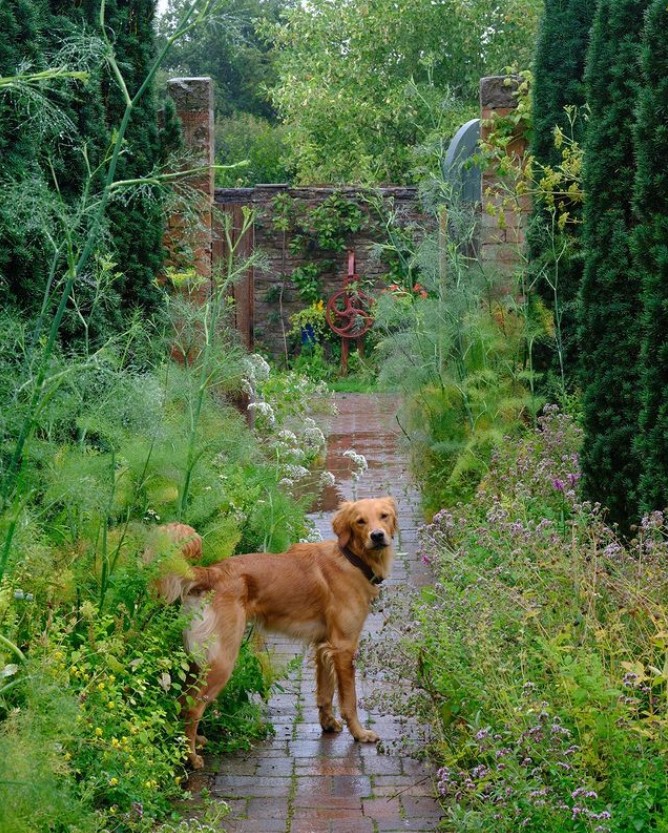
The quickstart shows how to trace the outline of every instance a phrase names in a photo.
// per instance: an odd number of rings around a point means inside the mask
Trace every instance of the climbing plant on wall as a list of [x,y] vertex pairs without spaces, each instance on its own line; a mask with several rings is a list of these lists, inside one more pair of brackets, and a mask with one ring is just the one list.
[[287,245],[291,254],[299,256],[304,262],[291,273],[290,278],[294,283],[302,300],[311,304],[322,299],[321,275],[336,268],[335,257],[346,249],[352,235],[360,231],[364,224],[364,213],[356,202],[346,199],[342,194],[335,192],[313,207],[303,200],[293,200],[288,193],[277,196],[272,203],[273,225],[276,230],[286,232]]

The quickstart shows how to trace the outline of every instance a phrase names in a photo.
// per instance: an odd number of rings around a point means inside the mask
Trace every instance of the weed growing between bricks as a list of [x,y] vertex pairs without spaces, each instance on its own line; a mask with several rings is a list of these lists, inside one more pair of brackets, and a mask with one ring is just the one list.
[[409,729],[397,737],[381,740],[378,748],[380,753],[405,755],[422,759],[428,755],[432,739],[432,725],[434,717],[433,702],[429,693],[422,686],[420,680],[419,623],[415,614],[415,607],[419,599],[419,593],[405,586],[385,588],[374,609],[383,617],[383,627],[378,635],[362,637],[357,665],[364,676],[386,682],[365,695],[360,702],[363,708],[382,714],[392,714]]

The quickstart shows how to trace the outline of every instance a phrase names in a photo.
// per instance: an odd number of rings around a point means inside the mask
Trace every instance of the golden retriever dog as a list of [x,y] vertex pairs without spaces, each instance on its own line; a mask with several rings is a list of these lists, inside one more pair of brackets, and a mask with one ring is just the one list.
[[[342,503],[331,524],[337,539],[314,543],[299,543],[283,554],[257,553],[237,555],[209,567],[192,566],[189,577],[171,574],[156,580],[158,593],[169,602],[180,598],[193,616],[184,635],[185,644],[204,673],[203,682],[191,690],[185,698],[185,724],[189,762],[194,769],[204,766],[195,746],[205,740],[196,733],[204,711],[226,685],[232,673],[248,622],[254,621],[266,631],[276,631],[305,640],[315,646],[317,702],[320,723],[324,732],[338,732],[343,729],[333,712],[334,691],[338,688],[340,713],[356,741],[374,744],[379,736],[362,726],[358,717],[354,659],[370,605],[380,592],[378,586],[389,574],[392,561],[392,542],[397,526],[397,508],[393,497],[382,497]],[[161,528],[189,561],[201,556],[201,539],[191,527],[172,523]]]

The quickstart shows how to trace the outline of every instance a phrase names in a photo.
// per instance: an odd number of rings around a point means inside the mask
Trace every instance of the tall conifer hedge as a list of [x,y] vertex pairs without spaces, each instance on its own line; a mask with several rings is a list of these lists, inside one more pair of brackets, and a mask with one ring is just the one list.
[[581,296],[581,371],[585,435],[582,456],[584,494],[608,507],[611,520],[625,526],[636,517],[639,462],[634,446],[639,410],[637,366],[639,350],[638,318],[640,295],[639,274],[633,269],[630,242],[634,222],[632,204],[635,165],[633,141],[634,110],[639,88],[639,57],[644,15],[649,0],[601,0],[594,22],[586,72],[587,99],[591,111],[585,147],[584,164],[585,200],[583,234],[585,264]]
[[[0,144],[15,148],[10,170],[5,169],[2,176],[25,182],[24,191],[37,199],[37,181],[52,184],[54,176],[65,203],[74,206],[93,170],[92,191],[102,182],[102,165],[124,108],[121,92],[104,61],[89,63],[90,78],[86,84],[46,92],[69,121],[69,129],[39,137],[34,123],[0,118]],[[154,281],[163,264],[163,209],[159,199],[140,193],[129,200],[110,204],[107,214],[107,238],[115,277],[89,323],[98,341],[124,326],[125,314],[136,307],[151,313],[161,296]],[[1,30],[15,33],[9,42],[0,43],[0,75],[14,75],[27,59],[37,68],[47,66],[64,42],[74,43],[78,36],[99,34],[100,0],[6,0],[0,6]],[[39,308],[46,281],[49,248],[36,227],[29,233],[23,233],[21,219],[0,208],[0,295],[29,314]],[[112,40],[130,95],[138,89],[155,57],[154,22],[155,0],[105,0],[106,33]],[[117,179],[133,179],[146,174],[163,161],[169,150],[158,129],[158,107],[155,90],[149,90],[133,113],[126,137],[126,145],[117,169]],[[74,289],[85,313],[89,315],[95,291],[90,281]],[[61,333],[65,339],[77,338],[77,316],[67,318]],[[1,115],[14,107],[16,102],[0,102]],[[80,150],[86,146],[86,161]]]
[[648,9],[641,62],[641,87],[635,136],[636,142],[637,168],[635,188],[635,204],[637,223],[633,239],[634,254],[641,281],[643,315],[638,334],[642,335],[640,384],[641,406],[638,450],[642,465],[639,494],[640,507],[644,512],[668,507],[668,136],[668,7],[665,0],[653,0]]
[[[10,189],[30,188],[36,167],[41,137],[34,124],[31,131],[23,128],[27,115],[27,110],[19,106],[16,100],[6,92],[0,95],[0,164],[4,181],[0,181],[0,306],[5,307],[20,289],[31,291],[36,286],[44,286],[47,268],[43,260],[35,256],[39,251],[34,238],[34,231],[19,223],[16,211],[9,193]],[[12,77],[20,67],[30,65],[35,72],[43,69],[41,35],[43,21],[38,14],[39,10],[33,0],[13,0],[0,3],[0,77]]]
[[[537,172],[548,166],[553,168],[559,165],[562,157],[554,142],[555,128],[560,127],[568,137],[573,132],[573,139],[578,142],[583,140],[584,121],[577,119],[572,132],[564,107],[572,105],[580,108],[585,102],[584,71],[590,31],[596,7],[596,0],[546,0],[538,37],[534,67],[532,120],[533,124],[530,150],[535,159]],[[528,233],[528,251],[532,272],[537,278],[537,289],[549,309],[559,306],[567,381],[573,381],[576,351],[576,300],[582,277],[582,266],[577,222],[578,206],[568,206],[574,222],[567,237],[559,228],[552,228],[550,215],[540,200],[536,199]],[[538,356],[540,365],[555,372],[561,371],[556,357]],[[565,245],[565,252],[557,259],[553,253],[560,252]],[[551,284],[556,284],[557,300]]]

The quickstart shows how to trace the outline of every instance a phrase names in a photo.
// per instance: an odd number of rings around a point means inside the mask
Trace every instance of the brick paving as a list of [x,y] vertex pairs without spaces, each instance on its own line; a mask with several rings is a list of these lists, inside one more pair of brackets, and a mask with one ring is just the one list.
[[[208,788],[212,797],[225,800],[231,811],[221,824],[228,833],[398,833],[404,831],[431,833],[439,828],[440,808],[434,797],[433,774],[427,766],[403,752],[411,724],[402,717],[364,710],[364,696],[397,683],[357,673],[360,719],[383,737],[380,746],[356,743],[346,728],[341,734],[322,734],[315,705],[313,663],[303,646],[274,635],[268,639],[273,661],[279,665],[301,657],[297,670],[290,674],[270,701],[267,715],[276,733],[246,753],[206,761],[206,770],[191,778],[191,789]],[[416,532],[419,521],[418,496],[409,476],[407,459],[399,441],[400,429],[395,419],[396,401],[390,396],[340,393],[336,398],[338,414],[329,418],[327,468],[336,475],[336,485],[325,489],[311,517],[324,538],[331,538],[331,515],[341,500],[392,494],[398,502],[400,526],[392,577],[384,586],[389,605],[404,585],[415,587],[432,580],[416,554]],[[368,616],[362,640],[381,635],[386,616],[380,609]],[[368,468],[359,480],[353,481],[353,464],[342,453],[351,448],[367,458]]]

